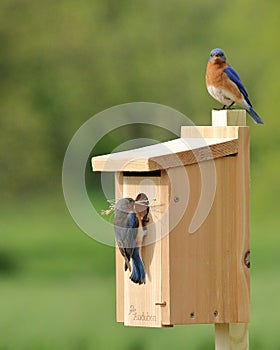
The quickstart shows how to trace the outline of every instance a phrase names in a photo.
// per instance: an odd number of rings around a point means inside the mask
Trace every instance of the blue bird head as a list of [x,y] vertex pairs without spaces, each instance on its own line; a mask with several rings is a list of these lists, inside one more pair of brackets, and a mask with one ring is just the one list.
[[210,56],[209,61],[214,61],[215,59],[219,59],[223,61],[226,61],[226,57],[225,54],[223,50],[219,48],[217,48],[213,49],[210,53]]

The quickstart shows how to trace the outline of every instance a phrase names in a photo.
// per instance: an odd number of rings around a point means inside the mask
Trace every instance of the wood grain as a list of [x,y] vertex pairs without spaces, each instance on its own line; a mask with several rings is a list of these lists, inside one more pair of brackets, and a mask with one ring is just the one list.
[[162,290],[162,284],[163,278],[166,282],[166,276],[162,277],[162,246],[164,231],[168,226],[168,216],[166,213],[169,199],[168,194],[168,187],[166,183],[166,177],[162,176],[155,176],[149,177],[148,172],[146,176],[122,176],[122,186],[117,185],[120,191],[120,197],[130,197],[135,198],[141,192],[145,193],[151,202],[147,235],[144,239],[143,246],[141,250],[142,259],[145,267],[146,275],[146,282],[143,286],[135,284],[129,279],[130,271],[123,272],[123,260],[117,251],[117,303],[118,321],[130,326],[162,327],[162,311],[166,305],[159,305],[163,303]]
[[[122,256],[117,246],[115,250],[116,254],[116,268],[115,266],[116,274],[116,318],[117,322],[124,322],[124,261]],[[115,199],[116,201],[122,198],[123,194],[123,173],[121,172],[116,172],[115,175]]]
[[[249,130],[244,128],[238,128],[238,136],[240,141],[236,167],[236,185],[239,190],[236,194],[236,215],[235,219],[236,225],[236,231],[242,233],[238,236],[237,251],[238,260],[243,263],[238,265],[239,269],[238,277],[238,289],[237,287],[238,300],[241,300],[241,305],[238,311],[238,319],[249,319],[250,315],[250,274],[248,266],[245,269],[246,259],[244,259],[250,251],[249,249],[250,243],[250,229],[249,224],[250,215],[249,211],[250,205],[250,159]],[[215,325],[215,350],[249,350],[249,336],[248,323],[224,323]],[[224,111],[223,114],[216,111],[212,111],[212,124],[215,126],[223,124],[226,125],[246,125],[246,112],[242,111],[239,115],[236,111]]]
[[248,323],[239,323],[237,324],[215,324],[215,350],[249,350]]
[[234,109],[232,110],[213,110],[212,113],[212,126],[246,126],[246,111],[242,109]]
[[184,138],[207,138],[205,139],[212,138],[227,138],[238,139],[238,134],[239,126],[214,126],[216,127],[210,126],[182,126],[181,129],[181,137]]
[[[209,214],[205,221],[194,234],[190,234],[189,229],[191,222],[198,205],[201,193],[201,183],[200,170],[197,164],[186,167],[190,184],[189,202],[184,214],[176,227],[172,220],[177,220],[179,207],[185,203],[171,203],[169,208],[171,225],[175,226],[169,235],[170,263],[171,303],[171,324],[183,324],[229,322],[238,322],[238,311],[244,306],[243,299],[239,299],[238,288],[245,289],[244,296],[247,302],[247,285],[239,286],[240,263],[236,253],[239,241],[238,234],[235,230],[235,186],[232,186],[233,178],[228,174],[234,175],[236,157],[227,157],[215,160],[215,165],[217,174],[216,181],[216,194]],[[177,189],[178,197],[183,193],[181,183],[177,182]],[[171,171],[178,171],[177,167]]]
[[93,171],[151,171],[192,164],[210,159],[214,159],[234,154],[238,152],[238,141],[237,136],[231,137],[223,137],[219,136],[215,137],[209,137],[202,135],[202,137],[181,138],[155,145],[117,153],[113,153],[108,155],[98,156],[92,158],[92,167]]

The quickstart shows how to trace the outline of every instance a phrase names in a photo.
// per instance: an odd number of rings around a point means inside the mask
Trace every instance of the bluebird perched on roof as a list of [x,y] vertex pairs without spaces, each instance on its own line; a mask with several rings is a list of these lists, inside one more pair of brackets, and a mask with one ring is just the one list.
[[[135,201],[131,198],[123,198],[118,201],[115,206],[115,211],[114,226],[117,245],[125,261],[125,272],[128,268],[132,272],[130,277],[131,281],[137,284],[141,284],[145,283],[145,269],[139,252],[147,222],[148,222],[148,211],[149,213],[148,199],[146,195],[141,193],[137,197]],[[131,270],[130,258],[132,261],[132,268]]]
[[223,50],[219,48],[215,48],[210,52],[210,56],[207,67],[206,74],[206,83],[207,89],[209,93],[212,97],[218,101],[223,104],[222,109],[229,108],[235,104],[245,108],[248,113],[257,124],[265,124],[261,118],[254,109],[249,99],[248,94],[239,76],[235,70],[227,63],[225,55]]

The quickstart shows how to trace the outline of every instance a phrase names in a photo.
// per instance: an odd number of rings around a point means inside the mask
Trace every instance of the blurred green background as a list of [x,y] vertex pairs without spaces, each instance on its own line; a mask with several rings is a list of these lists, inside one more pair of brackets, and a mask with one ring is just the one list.
[[198,125],[209,125],[211,108],[220,106],[207,93],[204,82],[205,69],[210,50],[215,47],[223,47],[231,64],[238,70],[248,90],[254,107],[266,122],[265,126],[257,126],[248,120],[251,130],[251,191],[252,301],[250,331],[251,349],[280,349],[279,328],[280,263],[279,212],[280,135],[278,109],[280,78],[278,63],[280,51],[279,30],[280,2],[275,0],[268,1],[238,0],[234,2],[213,0],[182,1],[135,0],[71,1],[0,0],[0,114],[1,206],[0,219],[0,350],[43,349],[76,350],[80,349],[149,350],[174,348],[200,350],[214,348],[213,326],[178,326],[167,330],[127,328],[115,322],[114,249],[96,242],[79,230],[69,214],[64,202],[61,184],[61,171],[64,153],[75,131],[91,116],[111,106],[136,101],[156,102],[173,107],[188,116]]

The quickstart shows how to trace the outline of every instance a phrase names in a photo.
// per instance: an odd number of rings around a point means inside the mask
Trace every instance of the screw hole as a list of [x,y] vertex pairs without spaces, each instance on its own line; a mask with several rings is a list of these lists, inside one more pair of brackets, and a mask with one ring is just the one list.
[[219,314],[217,310],[215,310],[213,314],[214,314],[214,317],[217,317]]
[[244,258],[244,262],[247,268],[250,268],[250,250],[248,250],[245,255]]
[[195,317],[195,312],[190,312],[190,317],[193,318]]

